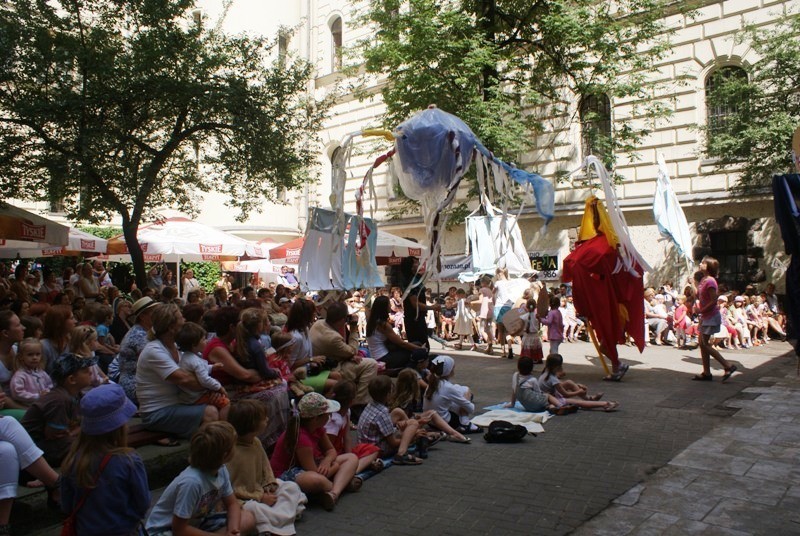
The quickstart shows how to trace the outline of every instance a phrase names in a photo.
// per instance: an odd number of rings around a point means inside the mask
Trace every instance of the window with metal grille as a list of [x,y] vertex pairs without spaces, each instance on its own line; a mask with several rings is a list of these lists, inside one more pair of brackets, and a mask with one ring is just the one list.
[[726,66],[715,70],[708,75],[705,82],[705,93],[707,109],[707,122],[709,139],[721,133],[731,133],[732,123],[731,119],[745,103],[736,85],[730,83],[739,81],[746,82],[748,78],[747,72],[740,66]]
[[717,232],[710,232],[709,236],[711,244],[712,254],[720,263],[719,281],[727,284],[729,288],[742,289],[746,283],[748,267],[747,256],[747,231],[721,231]]
[[584,158],[590,155],[594,155],[608,165],[612,155],[611,107],[610,100],[606,95],[586,95],[581,99],[579,107],[579,116],[581,124],[581,131],[582,153]]

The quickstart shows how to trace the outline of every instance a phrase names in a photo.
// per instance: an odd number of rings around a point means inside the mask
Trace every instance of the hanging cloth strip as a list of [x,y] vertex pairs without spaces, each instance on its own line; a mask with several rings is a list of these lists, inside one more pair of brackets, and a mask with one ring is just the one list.
[[349,229],[347,242],[344,250],[342,264],[342,276],[344,288],[350,290],[381,287],[385,285],[380,276],[376,262],[375,253],[377,246],[378,229],[376,223],[370,218],[364,218],[352,215],[349,220]]
[[342,258],[343,242],[342,233],[334,229],[338,219],[335,211],[319,208],[314,208],[310,213],[307,229],[298,267],[299,281],[300,287],[305,291],[316,290],[345,289],[344,282],[342,276]]
[[674,191],[671,183],[663,154],[659,154],[658,161],[658,175],[653,205],[654,218],[661,235],[671,240],[679,254],[691,265],[692,259],[691,255],[692,241],[687,219]]

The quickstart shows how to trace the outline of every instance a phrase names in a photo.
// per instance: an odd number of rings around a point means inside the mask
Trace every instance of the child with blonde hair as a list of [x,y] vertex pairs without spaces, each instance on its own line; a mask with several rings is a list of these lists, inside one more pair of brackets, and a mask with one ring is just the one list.
[[15,371],[10,381],[10,390],[12,399],[26,407],[38,400],[42,396],[53,389],[53,383],[51,378],[44,370],[44,364],[42,356],[42,347],[39,340],[32,338],[26,338],[19,343],[17,353],[15,357]]
[[237,438],[236,430],[229,422],[215,421],[204,425],[191,437],[189,466],[169,484],[147,517],[145,528],[149,536],[162,536],[182,534],[204,534],[220,532],[230,535],[247,534],[255,529],[255,520],[252,513],[242,509],[235,495],[226,464],[233,460]]
[[[303,369],[299,368],[294,371],[291,369],[290,362],[293,347],[295,340],[291,335],[285,332],[278,332],[271,338],[272,348],[267,351],[269,367],[279,372],[283,380],[285,380],[289,389],[294,396],[299,399],[307,393],[315,390],[312,387],[301,383],[302,378],[297,376]],[[326,380],[326,388],[331,387],[337,382],[334,380]],[[327,382],[331,382],[330,386]]]
[[243,509],[252,513],[256,521],[256,527],[259,534],[271,534],[286,535],[295,534],[294,522],[304,512],[307,499],[296,483],[283,481],[275,478],[268,458],[258,437],[265,431],[268,422],[267,409],[260,401],[246,399],[238,401],[231,406],[227,421],[236,429],[237,438],[232,459],[227,465],[235,495],[240,501],[244,501]]
[[206,390],[196,391],[181,386],[181,398],[184,403],[196,405],[212,405],[217,408],[221,419],[226,419],[230,406],[230,401],[224,388],[219,381],[210,376],[211,370],[221,364],[212,365],[201,357],[206,345],[206,332],[204,328],[194,322],[187,322],[182,325],[175,338],[176,345],[181,352],[179,363],[181,369],[194,375],[198,384]]
[[109,379],[106,375],[96,363],[95,356],[95,350],[98,344],[97,332],[93,327],[85,325],[80,325],[71,330],[69,342],[69,351],[75,355],[84,359],[95,360],[95,363],[91,366],[92,374],[91,388],[102,384],[109,383]]

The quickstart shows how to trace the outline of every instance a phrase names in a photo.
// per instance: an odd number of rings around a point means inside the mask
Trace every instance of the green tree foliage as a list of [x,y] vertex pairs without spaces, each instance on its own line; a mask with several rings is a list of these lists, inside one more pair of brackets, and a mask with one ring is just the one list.
[[214,291],[215,283],[220,279],[222,272],[219,262],[187,262],[181,264],[181,274],[185,274],[186,270],[191,269],[195,277],[203,288],[209,293]]
[[701,127],[706,139],[706,155],[717,159],[717,168],[721,170],[739,169],[741,173],[734,189],[743,193],[758,191],[770,185],[772,174],[794,172],[790,156],[791,140],[794,130],[800,126],[800,23],[800,15],[795,14],[786,18],[776,28],[748,27],[738,40],[749,44],[760,59],[747,68],[747,76],[736,76],[737,69],[721,69],[714,73],[710,90],[706,96],[708,109],[712,111],[707,124]]
[[[631,152],[652,127],[654,119],[668,113],[665,107],[652,99],[654,85],[647,81],[655,62],[666,50],[668,32],[662,24],[664,0],[622,0],[615,2],[588,0],[373,0],[360,17],[361,23],[375,26],[376,32],[360,44],[357,55],[364,58],[367,74],[385,77],[388,83],[381,91],[387,107],[385,123],[393,126],[432,103],[464,120],[490,149],[503,159],[516,160],[536,142],[535,135],[546,130],[567,135],[565,130],[543,122],[552,117],[574,120],[579,96],[606,95],[614,102],[625,99],[638,103],[630,117],[614,117],[614,133],[609,150]],[[548,141],[552,147],[571,142],[557,136]],[[596,148],[602,140],[592,140]]]
[[0,4],[0,196],[40,200],[63,200],[70,219],[99,223],[118,213],[140,286],[145,284],[145,263],[136,235],[140,224],[159,207],[170,206],[193,214],[203,192],[223,191],[229,194],[228,204],[242,219],[281,189],[293,189],[310,180],[317,149],[316,137],[327,105],[306,97],[311,65],[270,54],[276,42],[243,35],[231,36],[192,20],[193,0],[65,0],[61,2],[11,0]]

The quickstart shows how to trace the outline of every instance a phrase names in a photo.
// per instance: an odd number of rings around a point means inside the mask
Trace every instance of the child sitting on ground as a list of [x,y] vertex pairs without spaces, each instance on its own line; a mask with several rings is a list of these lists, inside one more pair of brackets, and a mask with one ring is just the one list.
[[[417,372],[411,369],[405,369],[398,374],[395,394],[392,401],[391,408],[392,419],[396,422],[406,418],[413,418],[419,421],[420,427],[428,425],[445,433],[448,440],[460,443],[470,443],[469,439],[449,425],[439,414],[432,410],[424,412],[420,386]],[[437,441],[437,436],[428,434],[428,440]]]
[[522,340],[521,351],[520,356],[530,358],[536,363],[542,363],[544,358],[542,348],[542,344],[539,333],[540,326],[536,314],[537,305],[535,300],[529,299],[526,304],[526,313],[520,317],[525,323],[525,331]]
[[79,432],[78,397],[82,390],[90,386],[92,378],[91,368],[94,362],[68,353],[62,356],[54,365],[51,374],[55,387],[32,404],[20,422],[40,449],[44,450],[44,459],[53,467],[59,467]]
[[369,393],[372,400],[365,408],[358,421],[358,442],[374,444],[380,448],[380,458],[393,456],[393,464],[400,465],[418,465],[422,463],[421,459],[408,453],[409,446],[416,441],[419,423],[412,419],[404,419],[394,422],[389,412],[388,405],[392,392],[392,380],[387,376],[378,376],[370,380],[368,387]]
[[26,408],[53,389],[53,383],[51,378],[44,370],[44,364],[42,358],[42,347],[39,340],[32,338],[26,338],[20,342],[15,359],[15,371],[10,382],[10,391],[12,399]]
[[380,450],[375,444],[359,443],[353,446],[350,431],[350,410],[356,395],[356,386],[353,381],[343,380],[336,383],[332,390],[332,399],[340,404],[340,409],[336,412],[330,414],[330,418],[324,427],[332,444],[338,453],[354,453],[358,458],[357,474],[368,469],[378,472],[384,468],[383,463],[378,457]]
[[207,534],[224,531],[229,535],[248,534],[255,528],[255,521],[251,512],[242,510],[232,488],[230,476],[225,464],[232,461],[237,436],[232,424],[222,421],[216,421],[204,425],[191,437],[189,465],[167,487],[151,511],[146,521],[145,528],[149,536],[159,536],[191,534]]
[[455,363],[451,356],[440,355],[433,360],[430,368],[431,372],[429,384],[423,399],[423,407],[424,411],[432,410],[438,414],[454,429],[463,434],[481,433],[481,428],[470,422],[470,417],[476,408],[472,402],[473,396],[468,387],[455,384],[450,381],[454,374]]
[[271,466],[274,474],[285,481],[296,482],[305,494],[319,494],[324,509],[332,511],[343,491],[358,491],[363,482],[356,474],[358,463],[357,457],[352,453],[338,454],[324,430],[330,414],[339,411],[341,405],[315,392],[304,395],[297,405],[297,414],[290,421],[286,431],[282,433],[277,442],[271,458]]
[[532,375],[534,365],[534,361],[528,357],[521,357],[517,363],[517,371],[512,376],[512,389],[510,402],[506,403],[503,407],[514,408],[518,401],[526,411],[539,413],[548,410],[557,413],[561,405],[556,397],[543,392],[536,377]]
[[128,399],[122,387],[116,384],[107,384],[93,389],[82,398],[80,404],[81,425],[79,437],[72,447],[62,466],[63,479],[61,483],[61,508],[64,513],[73,516],[76,533],[82,536],[101,536],[111,534],[136,534],[150,505],[150,494],[144,462],[135,450],[127,447],[127,423],[137,410],[136,406]]
[[600,402],[603,392],[590,396],[588,392],[588,388],[584,385],[575,383],[570,380],[563,380],[565,373],[563,369],[563,357],[558,354],[551,354],[546,358],[545,368],[538,380],[541,389],[544,393],[554,396],[557,402],[556,407],[561,408],[568,405],[586,409],[600,408],[607,412],[614,411],[618,408],[619,404],[613,401]]
[[[267,352],[269,367],[279,372],[283,380],[285,380],[289,389],[295,398],[299,399],[307,393],[315,390],[311,387],[303,384],[291,369],[290,363],[292,348],[295,341],[291,335],[285,332],[276,332],[271,339],[272,346]],[[298,368],[297,372],[304,369]]]
[[211,365],[201,357],[206,345],[206,332],[204,328],[194,322],[185,322],[175,337],[176,344],[181,352],[179,364],[179,368],[194,375],[197,381],[206,390],[200,391],[195,391],[181,386],[181,399],[183,403],[195,405],[203,405],[210,404],[217,408],[221,419],[226,419],[230,406],[230,401],[224,388],[219,381],[209,376],[213,367],[221,367],[221,364]]
[[268,420],[266,407],[259,401],[245,399],[232,404],[227,419],[233,426],[237,433],[237,438],[232,459],[227,465],[235,495],[241,501],[245,501],[242,508],[253,514],[259,535],[266,533],[284,535],[295,534],[294,521],[299,518],[304,510],[307,500],[297,484],[276,479],[272,471],[269,460],[258,437],[266,428]]

